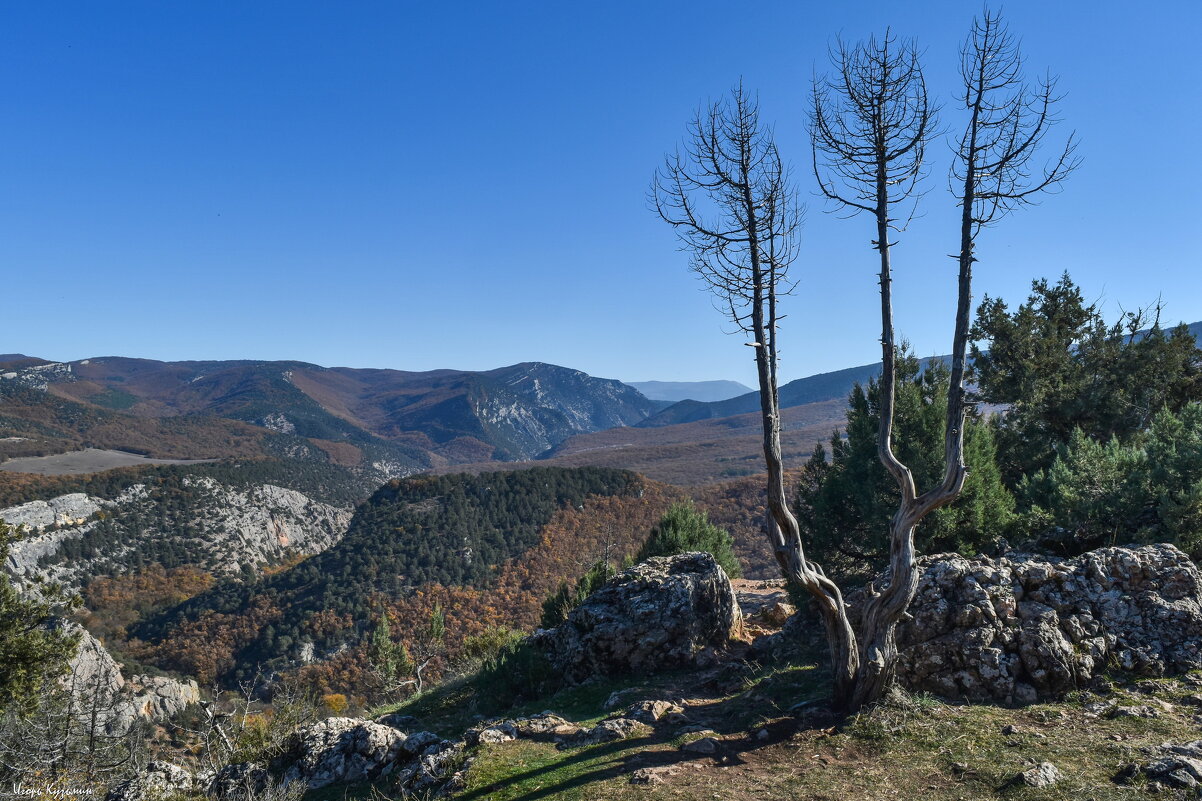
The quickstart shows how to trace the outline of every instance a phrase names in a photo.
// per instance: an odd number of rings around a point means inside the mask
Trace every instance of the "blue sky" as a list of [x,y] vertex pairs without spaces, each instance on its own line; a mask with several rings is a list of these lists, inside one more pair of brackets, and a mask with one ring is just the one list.
[[[782,331],[782,376],[785,380],[879,359],[871,222],[826,214],[809,175],[804,113],[808,83],[834,35],[855,40],[887,26],[922,43],[931,92],[946,100],[954,89],[957,47],[979,5],[969,2],[445,2],[115,2],[6,3],[0,11],[0,350],[60,359],[119,354],[163,359],[290,358],[330,365],[483,369],[530,359],[628,380],[755,379],[750,355],[700,290],[669,229],[645,208],[647,181],[697,105],[742,79],[755,90],[810,201],[795,295]],[[1022,300],[1032,278],[1068,272],[1112,313],[1163,298],[1171,320],[1202,321],[1202,265],[1193,244],[1202,216],[1202,161],[1188,159],[1202,125],[1202,69],[1196,51],[1202,4],[1180,0],[1151,3],[1010,1],[1003,8],[1034,73],[1050,67],[1066,93],[1059,136],[1078,131],[1083,165],[1061,192],[982,235],[975,293]],[[923,356],[950,350],[957,213],[945,188],[949,150],[932,147],[932,187],[924,211],[895,252],[898,327]],[[962,120],[949,104],[943,121],[954,129]]]

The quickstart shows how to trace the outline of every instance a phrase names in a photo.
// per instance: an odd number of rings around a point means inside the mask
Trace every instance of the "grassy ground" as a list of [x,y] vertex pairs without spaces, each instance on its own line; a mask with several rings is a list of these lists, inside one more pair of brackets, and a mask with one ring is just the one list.
[[[818,699],[824,691],[822,677],[814,666],[791,666],[751,675],[740,689],[725,695],[698,692],[695,675],[666,676],[638,687],[611,681],[572,689],[510,713],[509,717],[549,709],[585,725],[607,716],[602,706],[611,693],[622,689],[624,703],[645,698],[669,698],[684,702],[689,718],[721,740],[715,754],[687,752],[679,746],[702,735],[681,733],[681,725],[657,726],[652,736],[559,751],[554,744],[521,740],[481,747],[469,772],[467,788],[453,797],[462,801],[535,801],[539,799],[720,799],[724,801],[892,799],[947,801],[1054,799],[1192,798],[1167,789],[1155,795],[1143,784],[1124,786],[1111,780],[1128,763],[1151,760],[1140,749],[1202,738],[1201,710],[1190,701],[1200,677],[1116,685],[1105,693],[1084,693],[1062,702],[1015,709],[946,704],[927,697],[900,698],[839,724],[819,711],[789,713],[788,707],[799,700]],[[409,704],[403,711],[433,723],[448,735],[468,721],[462,686],[458,695],[453,687]],[[1015,784],[1016,775],[1042,761],[1054,763],[1065,777],[1051,788],[1035,789]],[[1086,705],[1109,699],[1123,706],[1153,706],[1158,718],[1097,716]],[[633,784],[636,773],[654,773],[651,783]]]
[[[657,724],[649,736],[585,747],[558,749],[554,743],[519,740],[479,747],[467,775],[467,787],[452,797],[458,801],[583,801],[615,799],[757,801],[777,799],[831,801],[902,799],[909,801],[1035,801],[1202,798],[1201,792],[1149,788],[1142,777],[1127,785],[1112,780],[1126,765],[1153,761],[1152,751],[1165,742],[1182,743],[1202,739],[1202,672],[1159,680],[1128,680],[1120,676],[1058,702],[1012,709],[995,706],[948,704],[927,696],[903,696],[844,721],[834,720],[824,708],[828,677],[818,666],[821,642],[807,646],[801,663],[762,667],[744,675],[727,669],[662,675],[641,682],[606,680],[572,688],[504,712],[510,719],[550,710],[582,726],[592,725],[637,700],[667,699],[683,705],[690,723]],[[444,737],[455,738],[481,717],[476,708],[480,688],[466,681],[439,688],[396,708]],[[1014,781],[1020,773],[1044,761],[1053,763],[1064,777],[1050,788],[1030,788]],[[1154,717],[1112,716],[1098,708],[1099,702],[1152,710]],[[712,755],[682,749],[683,744],[708,734],[720,742]],[[376,799],[396,797],[381,785]]]

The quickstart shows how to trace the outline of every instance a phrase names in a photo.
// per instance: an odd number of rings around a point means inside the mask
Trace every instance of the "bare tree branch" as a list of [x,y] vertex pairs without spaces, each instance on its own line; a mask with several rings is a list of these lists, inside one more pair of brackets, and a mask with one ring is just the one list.
[[779,397],[777,387],[779,297],[795,290],[788,273],[796,257],[802,214],[790,176],[769,129],[760,123],[758,103],[739,83],[729,97],[700,110],[689,125],[686,145],[668,158],[652,180],[648,204],[675,229],[684,250],[691,254],[690,265],[732,323],[751,337],[757,367],[765,457],[768,471],[769,540],[784,575],[812,593],[827,627],[837,684],[843,693],[854,675],[854,639],[841,593],[819,568],[805,558],[797,522],[785,498],[780,437]]

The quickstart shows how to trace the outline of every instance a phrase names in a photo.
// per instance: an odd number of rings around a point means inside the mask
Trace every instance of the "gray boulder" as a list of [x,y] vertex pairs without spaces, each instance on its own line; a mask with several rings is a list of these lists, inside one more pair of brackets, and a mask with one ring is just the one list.
[[433,745],[445,742],[439,736],[431,732],[425,731],[417,731],[407,735],[401,747],[402,752],[411,757],[415,757],[423,753]]
[[183,768],[167,762],[151,761],[136,775],[111,787],[105,797],[105,801],[152,801],[172,795],[194,791],[195,780],[192,774]]
[[920,558],[921,577],[909,618],[898,627],[898,680],[910,690],[925,691],[947,698],[1020,704],[1057,696],[1090,683],[1109,662],[1137,674],[1153,676],[1202,668],[1202,575],[1186,555],[1169,544],[1105,548],[1070,559],[1018,554],[998,558],[943,555]]
[[514,721],[514,726],[518,737],[522,738],[539,740],[552,739],[571,729],[578,728],[562,717],[551,712],[545,712],[526,718],[521,718]]
[[684,715],[684,708],[678,704],[664,700],[644,700],[631,705],[624,710],[619,716],[629,718],[643,723],[650,724],[658,723],[661,719],[678,720]]
[[1153,760],[1143,763],[1131,763],[1113,779],[1120,784],[1129,784],[1141,773],[1150,785],[1156,783],[1176,788],[1190,789],[1202,786],[1202,740],[1181,744],[1166,743],[1152,751]]
[[329,718],[298,730],[291,735],[285,756],[281,761],[287,764],[284,774],[285,782],[303,781],[310,789],[317,789],[334,783],[371,780],[391,773],[402,754],[407,735],[394,728],[366,720],[347,718]]
[[162,676],[134,675],[123,686],[137,715],[145,719],[158,721],[170,719],[191,705],[200,702],[199,686],[195,680],[184,681]]
[[652,730],[649,726],[638,721],[626,718],[616,718],[602,721],[591,729],[581,729],[574,735],[561,741],[557,746],[562,750],[574,747],[587,746],[651,735]]
[[214,776],[208,787],[208,795],[221,801],[251,801],[261,796],[273,783],[270,774],[264,766],[254,762],[228,764],[219,770]]
[[453,743],[441,742],[428,747],[418,759],[397,773],[397,785],[408,793],[424,797],[434,797],[454,789],[461,789],[464,781],[464,774],[470,762],[465,753],[465,744],[461,742]]
[[1051,786],[1062,779],[1063,775],[1056,766],[1049,762],[1042,762],[1037,765],[1021,773],[1017,778],[1017,782],[1032,788],[1043,788]]
[[709,553],[690,553],[667,557],[654,557],[617,575],[570,613],[568,619],[556,628],[536,633],[531,639],[569,683],[580,683],[594,676],[650,673],[675,668],[692,667],[712,657],[714,649],[724,648],[741,625],[741,614],[728,577]]

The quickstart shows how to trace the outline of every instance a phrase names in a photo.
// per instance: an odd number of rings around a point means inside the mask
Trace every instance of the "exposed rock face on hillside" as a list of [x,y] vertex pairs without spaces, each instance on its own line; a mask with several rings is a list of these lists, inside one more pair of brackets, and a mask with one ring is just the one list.
[[103,731],[111,735],[125,735],[138,720],[159,721],[170,719],[201,699],[196,681],[181,681],[167,677],[135,676],[125,679],[118,664],[98,640],[75,623],[64,622],[59,624],[80,636],[76,652],[69,663],[69,671],[64,680],[86,714],[96,711],[96,721]]
[[668,557],[654,557],[631,568],[611,580],[574,610],[565,622],[554,629],[537,633],[532,640],[569,682],[581,682],[593,676],[651,672],[700,665],[713,660],[716,649],[724,648],[742,623],[739,607],[726,574],[708,553],[691,553]]
[[69,679],[77,689],[77,694],[99,692],[110,695],[121,690],[125,683],[119,665],[104,647],[100,641],[76,623],[58,620],[57,624],[70,633],[76,634],[80,637],[75,653],[69,663]]
[[[150,543],[178,538],[182,530],[188,531],[188,562],[222,575],[279,560],[289,553],[320,553],[343,536],[353,511],[320,503],[299,492],[268,484],[235,489],[207,477],[189,477],[183,481],[190,494],[190,507],[182,511],[164,507],[164,500],[142,485],[132,486],[112,501],[77,493],[0,510],[0,518],[12,525],[26,526],[27,535],[12,545],[5,568],[20,582],[46,578],[74,588],[85,574],[121,572],[132,555]],[[111,539],[86,558],[65,558],[61,550],[68,541],[107,536]],[[107,519],[102,527],[100,513]]]
[[101,503],[83,493],[72,493],[46,501],[39,500],[0,510],[0,518],[13,527],[23,526],[33,530],[56,526],[80,526],[101,509]]
[[918,592],[910,611],[912,618],[898,628],[900,659],[898,677],[905,686],[948,698],[1019,704],[1056,696],[1089,683],[1111,661],[1125,670],[1151,676],[1202,668],[1202,575],[1186,555],[1171,545],[1151,545],[1135,548],[1107,547],[1070,560],[1011,553],[1003,558],[942,556],[923,557]]
[[212,479],[200,478],[195,480],[212,494],[214,502],[213,516],[203,521],[204,528],[214,534],[215,552],[224,555],[223,566],[228,570],[238,569],[242,564],[276,560],[289,551],[310,554],[321,552],[336,542],[346,530],[353,511],[317,502],[299,492],[268,484],[259,485],[248,490],[238,490],[223,486]]
[[0,380],[11,381],[41,391],[46,391],[50,383],[69,382],[75,380],[71,364],[52,362],[46,362],[0,373]]

